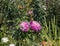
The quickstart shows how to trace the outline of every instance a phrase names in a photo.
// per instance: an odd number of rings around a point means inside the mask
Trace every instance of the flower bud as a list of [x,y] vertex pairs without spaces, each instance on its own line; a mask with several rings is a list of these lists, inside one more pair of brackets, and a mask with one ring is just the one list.
[[31,15],[33,14],[33,11],[28,11],[28,14]]

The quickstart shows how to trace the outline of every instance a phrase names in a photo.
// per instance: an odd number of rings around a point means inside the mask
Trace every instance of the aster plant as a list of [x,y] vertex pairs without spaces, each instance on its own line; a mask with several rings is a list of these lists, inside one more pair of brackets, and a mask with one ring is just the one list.
[[[49,4],[52,4],[50,5],[49,5],[48,10],[47,12],[47,10],[46,3],[45,1],[47,1],[49,0],[0,0],[0,46],[41,46],[39,45],[44,46],[60,46],[60,29],[57,25],[56,22],[57,24],[57,20],[55,21],[56,18],[54,17],[53,19],[49,19],[50,18],[49,16],[57,14],[55,15],[59,14],[57,12],[57,8],[59,13],[59,6],[58,8],[57,5],[60,6],[58,5],[60,4],[56,2],[60,2],[57,0],[58,1],[52,0],[50,1],[53,1],[50,3],[47,2],[48,4],[47,5]],[[48,20],[48,18],[50,21],[46,21]],[[50,8],[51,6],[52,5],[52,8]],[[55,3],[58,4],[56,5],[55,4]],[[53,2],[54,2],[53,4],[52,2]]]

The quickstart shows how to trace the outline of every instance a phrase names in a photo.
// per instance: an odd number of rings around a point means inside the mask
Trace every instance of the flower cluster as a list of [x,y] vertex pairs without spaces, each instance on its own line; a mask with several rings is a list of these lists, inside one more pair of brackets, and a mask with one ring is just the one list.
[[3,37],[1,40],[2,42],[6,43],[10,40],[6,37]]
[[29,28],[33,30],[34,31],[39,32],[37,31],[41,30],[42,26],[41,28],[41,24],[36,21],[30,21],[30,23],[28,22],[22,22],[20,25],[20,30],[24,32],[28,32]]
[[13,44],[8,45],[11,46],[15,46],[15,44],[11,43]]
[[[6,43],[9,41],[8,37],[3,37],[1,40],[1,42]],[[14,46],[16,45],[12,43],[8,46]]]

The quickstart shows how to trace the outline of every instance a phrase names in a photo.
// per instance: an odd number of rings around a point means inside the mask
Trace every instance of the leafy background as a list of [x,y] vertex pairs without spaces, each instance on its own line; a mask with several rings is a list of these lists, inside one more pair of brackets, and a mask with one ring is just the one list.
[[[29,46],[27,45],[32,46],[40,46],[40,45],[42,41],[46,41],[48,44],[52,44],[49,46],[60,46],[60,0],[48,0],[50,1],[46,0],[0,0],[0,42],[0,46],[9,46],[10,43],[13,43],[17,46]],[[25,33],[20,31],[19,26],[20,22],[24,21],[28,21],[29,23],[30,19],[30,15],[28,15],[28,11],[29,11],[32,10],[33,12],[33,17],[32,18],[36,21],[41,22],[42,28],[39,33],[33,32],[32,33],[30,29],[29,32]],[[3,37],[8,37],[9,38],[9,42],[7,43],[3,43],[1,40]],[[45,45],[48,46],[50,45]]]

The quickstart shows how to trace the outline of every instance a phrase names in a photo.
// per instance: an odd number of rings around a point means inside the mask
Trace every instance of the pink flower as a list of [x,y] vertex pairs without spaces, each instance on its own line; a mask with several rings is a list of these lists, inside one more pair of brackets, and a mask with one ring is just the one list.
[[40,29],[41,31],[42,26],[41,28],[40,22],[39,24],[37,21],[30,21],[30,28],[35,31],[38,32]]
[[20,25],[20,30],[24,32],[27,32],[29,29],[29,23],[27,22],[22,22]]
[[29,16],[30,15],[33,14],[33,11],[28,11]]

